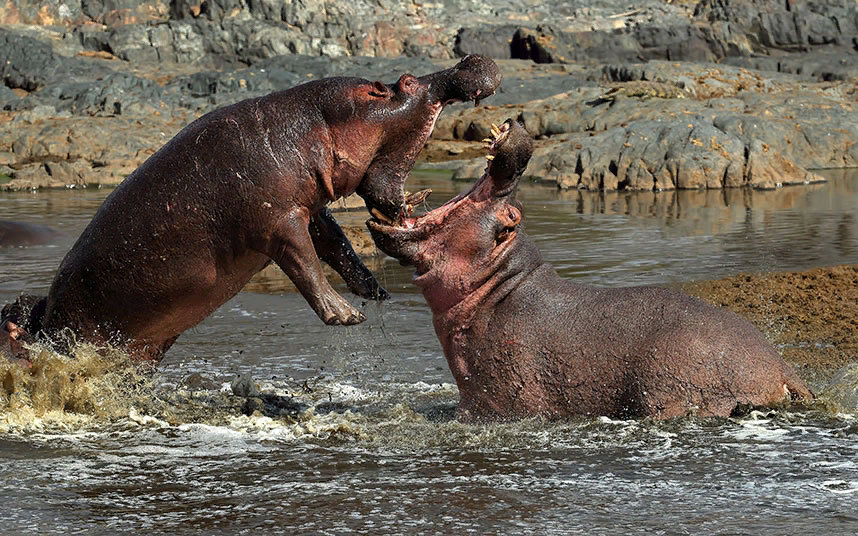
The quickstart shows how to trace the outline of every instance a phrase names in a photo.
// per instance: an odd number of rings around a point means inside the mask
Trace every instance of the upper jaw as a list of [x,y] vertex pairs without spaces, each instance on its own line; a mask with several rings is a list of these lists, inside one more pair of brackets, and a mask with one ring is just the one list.
[[474,101],[478,105],[479,101],[495,93],[502,81],[502,75],[496,63],[488,57],[476,55],[469,55],[462,59],[452,68],[422,77],[421,82],[429,84],[431,94],[433,99],[444,104],[448,104],[452,102],[465,102]]
[[[449,69],[426,75],[416,80],[422,89],[417,92],[428,91],[429,102],[433,107],[431,117],[420,134],[426,142],[434,129],[436,119],[446,105],[455,102],[474,100],[477,105],[483,99],[493,94],[498,88],[502,80],[502,76],[498,67],[489,57],[470,55],[464,58],[453,67]],[[368,191],[361,194],[366,202],[368,211],[374,216],[383,221],[397,222],[411,216],[411,207],[419,202],[410,199],[404,191],[404,178],[392,191],[376,192]],[[424,144],[420,142],[412,155],[408,155],[412,163]]]
[[453,198],[441,206],[418,217],[413,217],[413,206],[423,203],[430,193],[432,189],[426,189],[413,194],[403,194],[403,205],[396,218],[391,218],[383,211],[367,202],[367,206],[372,217],[366,224],[379,233],[385,233],[390,234],[408,231],[424,230],[430,226],[440,225],[448,213],[452,211],[457,205],[466,200],[479,201],[497,194],[493,191],[494,183],[494,178],[491,174],[493,166],[493,160],[501,146],[506,142],[512,129],[512,122],[508,121],[499,127],[492,125],[492,138],[485,141],[490,141],[486,158],[489,162],[486,173],[472,185],[468,191]]
[[394,217],[388,216],[392,212],[383,210],[366,199],[367,208],[372,216],[372,221],[389,226],[403,226],[407,220],[413,216],[414,210],[414,206],[422,203],[431,193],[431,189],[425,189],[415,193],[408,193],[402,192],[401,196],[402,202],[399,204],[399,208],[393,210]]

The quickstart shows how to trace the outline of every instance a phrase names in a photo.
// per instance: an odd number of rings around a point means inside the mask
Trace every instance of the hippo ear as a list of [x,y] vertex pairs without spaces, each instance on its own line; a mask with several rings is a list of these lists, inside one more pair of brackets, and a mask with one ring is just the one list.
[[369,95],[374,97],[388,99],[393,96],[393,92],[383,83],[379,81],[375,81],[372,86],[369,92]]
[[405,73],[401,76],[397,83],[399,91],[402,91],[410,93],[414,91],[417,86],[419,86],[419,81],[413,75]]

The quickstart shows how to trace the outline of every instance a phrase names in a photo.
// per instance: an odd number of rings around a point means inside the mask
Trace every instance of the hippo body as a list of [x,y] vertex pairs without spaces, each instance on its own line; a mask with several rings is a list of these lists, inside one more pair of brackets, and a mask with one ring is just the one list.
[[343,277],[351,291],[364,298],[381,299],[388,295],[361,261],[325,205],[355,191],[363,197],[369,209],[394,221],[410,210],[402,186],[443,107],[450,102],[477,100],[492,94],[500,82],[500,71],[490,59],[470,55],[451,68],[418,78],[405,74],[393,86],[357,78],[327,78],[215,110],[187,126],[112,192],[61,263],[49,291],[39,329],[63,351],[71,339],[114,344],[127,349],[135,360],[158,360],[183,331],[195,325],[241,289],[250,278],[272,260],[282,268],[321,319],[328,324],[356,324],[365,318],[332,288],[324,276],[320,260],[329,264]]
[[812,395],[802,381],[752,324],[735,314],[673,290],[652,287],[600,288],[572,283],[559,277],[520,228],[521,212],[513,192],[532,152],[530,138],[519,124],[507,122],[494,143],[487,172],[472,189],[422,217],[404,221],[400,227],[371,219],[367,224],[380,249],[417,269],[413,282],[420,287],[433,313],[433,323],[460,392],[459,417],[466,420],[501,420],[538,416],[554,419],[580,415],[668,418],[691,413],[702,416],[728,416],[739,404],[760,406]]

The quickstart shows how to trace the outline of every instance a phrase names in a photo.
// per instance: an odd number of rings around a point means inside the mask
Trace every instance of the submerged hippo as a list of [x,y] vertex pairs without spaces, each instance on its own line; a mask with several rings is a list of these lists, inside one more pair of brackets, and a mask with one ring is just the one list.
[[422,291],[433,313],[433,323],[460,392],[459,417],[468,420],[502,420],[533,416],[556,418],[578,415],[666,418],[688,414],[727,416],[740,404],[765,405],[813,395],[757,329],[741,317],[675,291],[648,287],[605,289],[576,284],[560,278],[521,229],[520,205],[514,200],[514,191],[533,150],[530,138],[518,123],[509,121],[496,131],[486,174],[468,191],[428,214],[391,225],[374,218],[366,224],[380,249],[417,269],[413,281]]
[[45,301],[39,331],[62,348],[70,338],[97,343],[108,342],[124,348],[137,360],[158,360],[182,332],[195,325],[239,291],[252,276],[272,260],[280,266],[324,323],[351,325],[365,318],[332,288],[322,272],[320,259],[339,272],[352,292],[364,298],[382,299],[387,293],[360,260],[325,205],[356,191],[375,215],[394,222],[410,214],[410,204],[420,197],[405,198],[403,184],[445,104],[460,101],[477,101],[494,93],[502,79],[497,65],[488,58],[471,55],[453,67],[418,78],[404,73],[393,86],[357,78],[326,78],[215,110],[187,126],[112,192],[61,263]]
[[47,226],[37,224],[6,220],[0,220],[0,247],[18,247],[47,244],[57,241],[62,235],[59,231]]

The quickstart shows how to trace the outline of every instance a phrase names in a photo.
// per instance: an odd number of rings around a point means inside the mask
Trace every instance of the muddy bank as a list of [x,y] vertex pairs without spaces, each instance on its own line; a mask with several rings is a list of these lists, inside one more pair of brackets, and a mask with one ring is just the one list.
[[816,392],[820,392],[837,372],[847,365],[858,362],[858,265],[846,265],[798,272],[742,274],[720,280],[696,282],[684,285],[683,290],[719,306],[727,307],[750,320],[766,335],[788,362],[792,363]]

